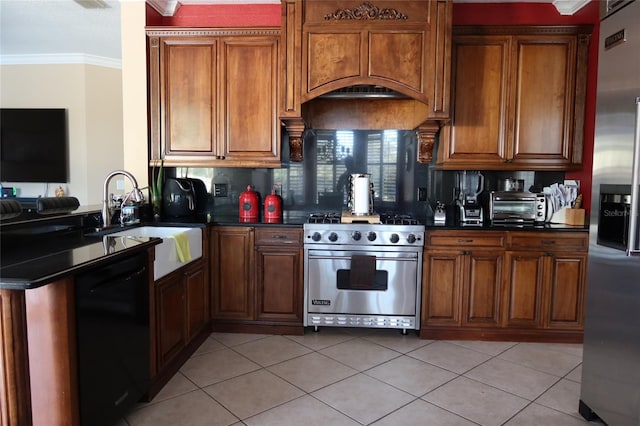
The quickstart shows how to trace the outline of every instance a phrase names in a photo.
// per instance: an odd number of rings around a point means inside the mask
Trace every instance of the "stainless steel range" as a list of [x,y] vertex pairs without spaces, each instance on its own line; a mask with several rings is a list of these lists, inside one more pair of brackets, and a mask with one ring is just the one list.
[[379,223],[341,223],[340,215],[312,215],[304,226],[304,306],[305,311],[304,326],[314,326],[316,330],[321,326],[396,328],[406,333],[407,329],[419,329],[421,292],[422,256],[424,241],[424,227],[415,220],[404,216],[382,216]]

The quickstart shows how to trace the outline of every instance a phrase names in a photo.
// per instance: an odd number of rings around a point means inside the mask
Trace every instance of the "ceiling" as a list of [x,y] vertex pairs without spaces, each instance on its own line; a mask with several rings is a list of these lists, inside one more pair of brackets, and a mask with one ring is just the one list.
[[[51,58],[78,55],[102,58],[119,62],[121,57],[120,34],[120,0],[0,0],[0,64],[17,63],[29,63],[29,57],[47,57]],[[164,15],[172,15],[181,4],[232,4],[281,3],[276,0],[147,0],[150,5]],[[562,13],[571,14],[590,0],[526,0],[530,2],[544,2],[553,3]],[[492,2],[524,2],[525,0],[492,0]],[[454,2],[481,2],[481,0],[454,0]],[[562,8],[567,9],[567,13],[563,12]]]

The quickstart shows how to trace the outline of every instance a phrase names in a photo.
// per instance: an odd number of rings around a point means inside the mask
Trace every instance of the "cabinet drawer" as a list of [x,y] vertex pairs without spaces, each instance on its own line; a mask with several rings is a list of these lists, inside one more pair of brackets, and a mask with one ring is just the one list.
[[430,246],[463,247],[467,248],[472,247],[504,247],[506,234],[501,232],[481,231],[472,232],[466,231],[436,231],[428,233],[426,243],[427,248]]
[[564,251],[587,251],[589,243],[588,240],[588,233],[568,232],[547,232],[541,233],[511,232],[509,239],[509,247],[513,249],[526,250]]
[[256,227],[255,234],[255,245],[300,245],[302,242],[302,229],[282,228],[264,228]]

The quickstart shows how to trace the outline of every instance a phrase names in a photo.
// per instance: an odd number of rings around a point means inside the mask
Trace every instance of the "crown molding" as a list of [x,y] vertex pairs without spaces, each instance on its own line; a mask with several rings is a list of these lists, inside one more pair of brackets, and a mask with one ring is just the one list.
[[100,66],[103,67],[121,69],[122,65],[121,59],[117,59],[85,54],[25,54],[23,55],[0,55],[0,65],[31,65],[54,64],[80,64]]
[[572,15],[588,4],[591,0],[554,0],[553,4],[561,15]]

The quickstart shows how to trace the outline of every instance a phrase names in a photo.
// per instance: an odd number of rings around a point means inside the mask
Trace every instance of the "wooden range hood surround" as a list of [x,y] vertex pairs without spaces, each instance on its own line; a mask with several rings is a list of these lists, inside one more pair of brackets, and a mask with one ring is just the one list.
[[[450,0],[282,0],[282,90],[280,116],[289,134],[291,161],[301,161],[303,133],[307,128],[344,129],[385,129],[416,130],[419,144],[417,161],[426,163],[431,161],[435,136],[442,124],[449,119],[452,7]],[[376,98],[353,96],[345,98],[331,98],[325,96],[341,89],[362,85],[382,87],[401,95],[402,98]]]

